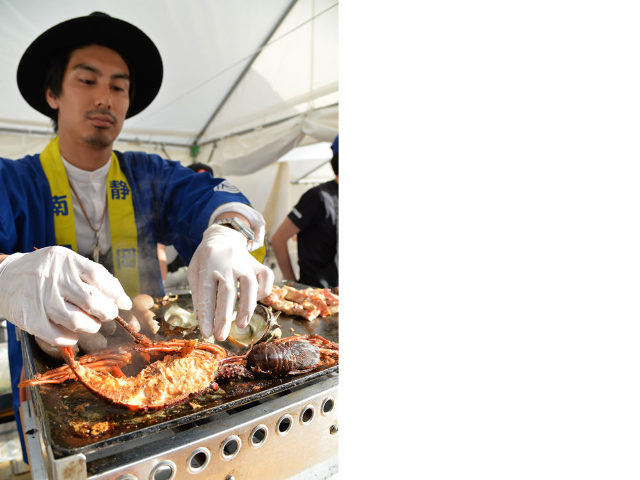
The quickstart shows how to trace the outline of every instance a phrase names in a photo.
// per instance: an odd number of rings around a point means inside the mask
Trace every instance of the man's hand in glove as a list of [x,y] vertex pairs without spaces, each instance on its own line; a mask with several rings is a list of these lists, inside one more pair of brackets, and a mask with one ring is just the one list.
[[65,247],[54,246],[44,248],[28,253],[17,253],[7,256],[0,264],[0,314],[16,326],[55,346],[70,346],[75,344],[82,333],[94,334],[99,331],[102,323],[117,317],[118,308],[129,310],[132,304],[117,279],[102,266],[87,259]]
[[270,269],[257,261],[247,250],[247,238],[242,234],[228,227],[214,224],[208,227],[205,231],[201,242],[193,256],[188,268],[188,278],[191,289],[196,316],[203,336],[207,337],[214,333],[216,339],[223,340],[227,338],[230,330],[237,293],[237,286],[239,282],[239,294],[236,323],[239,328],[247,327],[258,300],[270,294],[275,276]]

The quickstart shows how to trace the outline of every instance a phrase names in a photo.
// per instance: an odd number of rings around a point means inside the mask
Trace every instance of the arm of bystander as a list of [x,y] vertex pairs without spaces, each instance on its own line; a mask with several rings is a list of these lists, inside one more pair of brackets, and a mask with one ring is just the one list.
[[296,281],[292,266],[287,244],[288,240],[297,234],[301,230],[287,217],[286,217],[271,238],[271,244],[279,267],[285,280]]

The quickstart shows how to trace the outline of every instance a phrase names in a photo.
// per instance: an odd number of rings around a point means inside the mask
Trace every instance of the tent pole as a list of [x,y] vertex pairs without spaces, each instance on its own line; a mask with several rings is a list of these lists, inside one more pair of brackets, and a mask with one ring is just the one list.
[[204,126],[193,140],[192,145],[196,145],[209,126],[217,116],[219,112],[226,103],[235,89],[246,75],[261,52],[275,33],[289,13],[293,7],[297,2],[297,0],[292,0],[287,8],[270,33],[268,34],[260,47],[253,56],[245,68],[225,95],[223,99],[217,107]]
[[211,143],[216,143],[226,138],[243,135],[254,131],[258,129],[271,127],[287,121],[300,116],[306,115],[312,112],[319,111],[327,108],[331,108],[335,107],[339,105],[338,103],[335,103],[302,113],[298,113],[281,119],[270,122],[254,127],[249,128],[241,131],[234,132],[230,134],[223,136],[214,138],[200,143],[200,147],[205,146]]
[[[183,148],[190,148],[192,144],[173,142],[162,142],[155,140],[146,140],[139,138],[118,137],[115,141],[121,142],[138,144],[159,145],[162,147],[167,146]],[[0,133],[6,133],[28,135],[36,135],[53,137],[56,134],[51,130],[36,130],[7,127],[0,127]]]
[[7,127],[0,127],[0,132],[5,133],[14,133],[21,134],[36,135],[51,136],[55,135],[53,130],[37,130],[17,128]]
[[315,167],[301,176],[297,179],[289,183],[294,184],[298,184],[305,178],[310,175],[314,172],[318,170],[325,165],[331,161],[329,160],[328,160]]

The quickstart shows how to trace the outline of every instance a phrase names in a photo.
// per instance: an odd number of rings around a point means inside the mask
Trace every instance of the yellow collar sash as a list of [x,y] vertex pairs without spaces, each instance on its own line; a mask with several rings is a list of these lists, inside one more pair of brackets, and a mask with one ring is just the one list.
[[[107,201],[109,216],[114,274],[121,283],[127,294],[132,297],[140,293],[140,284],[138,268],[139,264],[139,257],[136,225],[131,192],[126,177],[122,171],[116,155],[112,151],[111,158],[111,164],[107,177]],[[51,190],[56,243],[70,248],[77,252],[77,245],[71,191],[68,179],[60,153],[59,140],[56,136],[47,146],[40,155],[40,161]]]

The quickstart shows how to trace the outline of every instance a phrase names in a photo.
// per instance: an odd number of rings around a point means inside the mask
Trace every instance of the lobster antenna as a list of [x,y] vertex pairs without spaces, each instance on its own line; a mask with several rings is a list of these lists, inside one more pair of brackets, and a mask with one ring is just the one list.
[[249,352],[253,346],[253,345],[264,341],[271,332],[280,327],[281,326],[277,323],[277,319],[282,312],[278,311],[274,314],[272,308],[259,304],[259,306],[263,308],[265,312],[266,320],[266,325],[264,333],[262,334],[260,338],[256,340],[252,340]]
[[126,321],[119,316],[116,316],[114,320],[124,329],[139,343],[147,345],[153,342],[144,335],[134,330],[130,327]]

